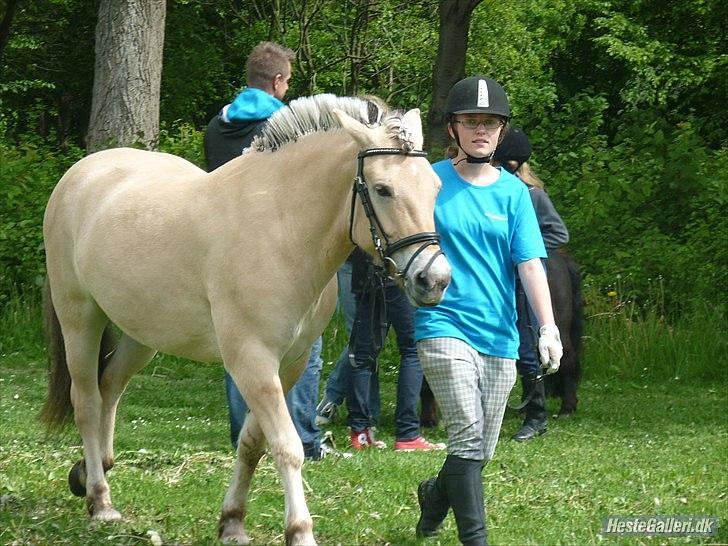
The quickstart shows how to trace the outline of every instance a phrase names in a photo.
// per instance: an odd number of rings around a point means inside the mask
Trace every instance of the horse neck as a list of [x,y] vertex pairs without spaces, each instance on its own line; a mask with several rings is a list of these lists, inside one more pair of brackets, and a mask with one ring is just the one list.
[[243,203],[252,195],[266,193],[266,202],[272,204],[271,219],[278,222],[276,231],[282,235],[282,243],[293,252],[299,252],[302,247],[320,258],[315,265],[327,280],[344,261],[353,248],[348,233],[352,185],[355,174],[358,148],[352,139],[345,134],[332,132],[308,135],[273,152],[252,152],[232,161],[209,175],[217,175],[217,188],[228,203]]

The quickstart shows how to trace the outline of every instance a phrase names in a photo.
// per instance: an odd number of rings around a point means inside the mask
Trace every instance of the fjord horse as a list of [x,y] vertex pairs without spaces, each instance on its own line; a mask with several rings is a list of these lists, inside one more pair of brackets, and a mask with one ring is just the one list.
[[[314,340],[321,334],[335,309],[335,273],[356,244],[382,261],[415,305],[437,305],[450,280],[450,268],[434,233],[433,209],[440,182],[424,156],[419,110],[400,115],[384,112],[362,99],[321,95],[299,99],[274,114],[249,151],[208,174],[183,159],[167,154],[120,148],[95,153],[72,165],[52,192],[43,221],[50,293],[46,318],[50,334],[51,380],[43,415],[50,428],[59,428],[73,417],[82,438],[84,457],[72,469],[68,480],[73,493],[84,497],[92,519],[110,522],[122,518],[113,505],[105,473],[114,463],[113,440],[117,404],[130,379],[159,351],[203,362],[222,362],[252,410],[240,435],[234,473],[223,502],[218,534],[225,543],[249,544],[244,524],[251,478],[266,444],[282,479],[285,501],[285,535],[287,545],[315,545],[312,520],[304,496],[301,472],[304,452],[283,397],[301,374]],[[101,347],[105,332],[112,323],[123,333],[112,352]]]

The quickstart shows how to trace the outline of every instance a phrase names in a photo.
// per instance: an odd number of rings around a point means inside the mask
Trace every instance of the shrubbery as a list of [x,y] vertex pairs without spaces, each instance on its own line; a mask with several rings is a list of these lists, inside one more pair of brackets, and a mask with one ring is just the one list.
[[[620,278],[620,297],[643,304],[655,303],[654,286],[660,284],[664,308],[672,315],[685,310],[693,300],[705,300],[722,306],[724,287],[728,286],[728,226],[725,191],[728,180],[728,149],[713,151],[704,146],[689,120],[675,127],[651,114],[638,111],[622,114],[616,127],[606,127],[606,100],[580,95],[532,131],[536,159],[542,161],[538,166],[557,208],[564,218],[571,232],[570,248],[581,264],[587,282],[607,292]],[[615,133],[611,138],[606,137],[607,130]]]
[[[534,160],[551,193],[551,197],[567,223],[573,238],[569,248],[581,264],[586,284],[602,294],[618,288],[621,299],[652,307],[672,320],[695,302],[709,302],[724,312],[724,291],[728,283],[728,227],[725,190],[728,173],[728,150],[712,151],[703,146],[688,120],[675,128],[646,114],[623,115],[613,139],[606,137],[605,100],[581,95],[536,128],[530,129],[535,150]],[[45,272],[42,244],[42,216],[49,194],[66,169],[83,155],[83,151],[73,146],[64,152],[37,140],[16,145],[0,141],[0,185],[3,189],[0,204],[0,301],[7,300],[9,293],[36,291]],[[159,149],[176,154],[202,167],[202,131],[183,123],[161,130]]]
[[[71,165],[83,157],[83,149],[72,146],[61,152],[54,143],[50,144],[38,138],[18,144],[0,140],[0,305],[5,304],[13,293],[27,294],[36,292],[42,284],[45,273],[42,228],[43,216],[48,199],[57,182]],[[202,132],[182,123],[161,132],[159,144],[161,150],[181,156],[200,166],[204,164],[202,149]]]
[[26,142],[16,146],[0,140],[0,227],[0,305],[5,304],[12,292],[35,291],[41,284],[45,273],[42,230],[43,215],[48,198],[55,185],[67,168],[82,157],[83,151],[72,147],[66,153],[59,152],[55,146],[48,146],[39,141]]

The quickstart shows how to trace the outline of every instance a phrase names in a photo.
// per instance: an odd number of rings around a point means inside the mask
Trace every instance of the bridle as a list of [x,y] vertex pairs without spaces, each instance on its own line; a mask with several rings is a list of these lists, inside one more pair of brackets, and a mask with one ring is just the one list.
[[[373,244],[383,264],[391,264],[394,269],[394,276],[404,280],[410,267],[418,255],[431,245],[439,245],[440,235],[435,232],[423,232],[402,238],[394,242],[390,242],[375,212],[366,183],[363,170],[365,157],[384,155],[403,155],[417,157],[426,157],[427,153],[422,150],[414,150],[410,142],[405,141],[402,148],[372,148],[361,151],[358,155],[357,175],[353,182],[349,231],[349,238],[354,245],[358,246],[353,237],[354,214],[357,195],[361,199],[362,205],[370,224],[370,230]],[[409,259],[404,269],[399,270],[391,256],[400,249],[418,243],[422,243]],[[423,270],[425,274],[438,256],[443,254],[443,250],[439,249],[433,255]]]

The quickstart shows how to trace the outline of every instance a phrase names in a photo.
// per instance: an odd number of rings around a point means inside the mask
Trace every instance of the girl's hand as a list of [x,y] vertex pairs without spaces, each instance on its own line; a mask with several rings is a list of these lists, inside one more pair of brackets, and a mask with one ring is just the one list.
[[539,338],[538,345],[542,367],[546,375],[554,373],[558,371],[560,364],[560,360],[563,355],[563,347],[561,342],[559,330],[555,324],[547,324],[542,326],[539,331]]

